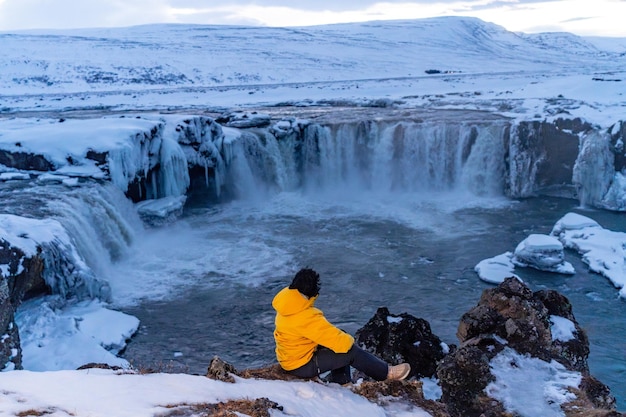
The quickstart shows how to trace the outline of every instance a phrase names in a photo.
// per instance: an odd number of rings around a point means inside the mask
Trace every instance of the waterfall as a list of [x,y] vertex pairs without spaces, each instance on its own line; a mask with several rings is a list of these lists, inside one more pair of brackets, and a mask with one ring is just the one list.
[[108,264],[118,259],[126,253],[143,226],[131,203],[120,190],[109,184],[91,184],[87,187],[78,187],[63,193],[50,200],[47,205],[49,216],[59,221],[69,233],[80,254],[85,260],[88,266],[98,273],[105,271]]
[[502,195],[504,171],[505,139],[506,123],[493,123],[484,125],[456,123],[374,122],[369,121],[328,127],[310,126],[305,133],[303,154],[305,187],[316,187],[324,189],[338,186],[347,190],[365,190],[379,192],[396,192],[468,191],[477,195]]
[[[624,176],[610,169],[612,157],[606,133],[591,131],[585,134],[570,131],[566,122],[523,122],[511,125],[510,121],[502,119],[459,121],[454,119],[418,120],[372,119],[321,124],[295,119],[285,119],[268,128],[242,128],[222,127],[210,118],[197,117],[156,125],[149,136],[136,136],[134,149],[124,149],[110,155],[111,178],[122,190],[131,179],[129,174],[143,167],[150,176],[146,180],[146,198],[158,198],[184,195],[190,183],[186,166],[191,166],[197,180],[200,167],[204,175],[203,181],[217,199],[256,198],[269,193],[298,190],[346,193],[372,192],[377,193],[412,193],[453,192],[481,196],[527,197],[538,194],[573,196],[575,185],[582,204],[614,209],[623,209]],[[579,133],[581,145],[578,153]],[[600,155],[598,159],[587,155]]]
[[[202,125],[211,126],[210,142],[202,142],[211,148],[210,158],[217,199],[224,190],[224,198],[255,198],[268,193],[299,190],[329,192],[340,195],[365,192],[422,194],[436,192],[466,193],[475,196],[506,196],[516,198],[544,195],[575,198],[577,193],[582,204],[614,210],[624,210],[626,200],[623,196],[626,188],[626,174],[620,171],[623,164],[621,130],[616,127],[609,133],[591,129],[575,120],[537,121],[512,123],[505,119],[475,119],[437,118],[420,120],[377,119],[370,117],[364,120],[333,121],[318,123],[292,118],[284,119],[267,128],[229,128],[205,121]],[[188,161],[196,161],[194,154],[188,154]]]
[[227,167],[225,175],[224,187],[229,195],[235,198],[244,199],[248,199],[255,198],[265,187],[263,180],[266,176],[266,172],[271,172],[272,166],[264,166],[265,158],[265,153],[259,139],[256,135],[244,132],[237,139],[228,142],[226,156]]
[[[43,175],[36,184],[7,185],[7,197],[0,205],[5,213],[37,219],[56,220],[68,234],[62,245],[46,246],[47,282],[60,294],[82,293],[106,298],[106,289],[98,279],[107,276],[110,264],[126,254],[143,226],[125,192],[129,184],[144,175],[143,198],[154,199],[185,195],[190,183],[190,169],[197,177],[202,170],[203,181],[218,198],[254,199],[282,191],[329,192],[337,196],[368,193],[383,195],[393,193],[421,194],[449,192],[455,195],[526,197],[543,185],[576,186],[582,204],[621,210],[625,207],[626,173],[616,171],[614,153],[623,147],[617,127],[611,132],[590,130],[585,133],[565,135],[556,123],[547,134],[547,122],[511,125],[510,120],[500,119],[466,121],[443,117],[423,120],[373,119],[315,123],[295,119],[283,120],[271,127],[239,128],[223,127],[207,117],[172,116],[159,121],[145,121],[145,126],[106,155],[110,183],[81,178],[71,182],[75,187],[46,182]],[[573,168],[567,163],[572,155],[578,155]],[[544,167],[563,167],[559,172]],[[9,187],[20,187],[15,193]]]
[[[473,127],[469,130],[465,127],[465,135],[470,134],[464,141],[465,145],[460,153],[459,165],[463,167],[460,180],[464,188],[477,195],[502,195],[505,181],[505,166],[506,152],[505,148],[507,125],[503,124],[491,124],[480,128]],[[463,163],[465,151],[469,151],[467,158]]]
[[[6,211],[12,211],[25,216],[42,218],[55,226],[53,234],[59,238],[39,243],[43,248],[42,254],[45,264],[44,278],[54,293],[69,296],[108,299],[110,295],[108,285],[104,280],[109,264],[126,254],[137,234],[141,232],[143,226],[131,203],[115,185],[108,183],[87,182],[78,187],[70,188],[62,186],[48,185],[21,191],[20,202],[16,201],[16,207],[4,207]],[[26,206],[23,202],[28,200],[32,202]],[[24,214],[25,207],[29,212]],[[37,200],[43,204],[37,205]]]
[[298,184],[293,153],[293,144],[289,141],[280,141],[268,131],[248,132],[241,132],[237,135],[233,135],[233,131],[225,129],[227,138],[222,145],[224,160],[226,167],[222,183],[229,196],[242,199],[254,199],[272,192],[292,190]]
[[296,190],[343,190],[347,192],[371,191],[380,193],[405,192],[461,191],[480,196],[503,195],[507,122],[479,124],[473,123],[436,123],[362,121],[325,126],[310,123],[299,135],[289,135],[278,138],[266,131],[243,131],[236,137],[230,134],[231,139],[223,145],[224,160],[227,166],[227,190],[237,198],[246,198],[263,193]]

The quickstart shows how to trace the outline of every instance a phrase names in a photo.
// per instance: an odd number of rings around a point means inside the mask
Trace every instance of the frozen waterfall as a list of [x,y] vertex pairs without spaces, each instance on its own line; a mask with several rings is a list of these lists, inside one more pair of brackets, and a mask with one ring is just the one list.
[[265,132],[242,132],[237,145],[232,145],[229,171],[236,180],[230,184],[236,188],[235,194],[242,196],[258,193],[260,189],[286,191],[302,188],[307,191],[337,189],[347,190],[351,192],[370,191],[379,193],[400,192],[418,193],[438,191],[463,191],[482,196],[502,195],[505,170],[506,122],[481,124],[468,123],[360,122],[331,125],[309,124],[298,134],[278,138]]
[[66,297],[110,299],[110,290],[105,278],[108,266],[127,252],[135,237],[143,227],[131,203],[115,185],[88,181],[78,186],[68,188],[64,185],[48,184],[29,188],[5,191],[6,198],[11,194],[13,198],[4,199],[1,223],[2,235],[11,245],[21,249],[28,258],[40,253],[43,260],[42,276],[51,292]]
[[[71,158],[55,157],[56,171],[42,174],[36,187],[24,184],[5,204],[4,212],[20,216],[56,219],[67,233],[69,242],[62,251],[69,255],[63,259],[58,249],[50,248],[52,276],[59,270],[59,276],[76,271],[91,271],[79,276],[85,282],[106,275],[107,266],[128,251],[134,236],[143,226],[129,197],[136,201],[182,197],[180,211],[185,197],[204,187],[204,195],[212,194],[206,204],[233,199],[255,199],[285,191],[326,192],[339,196],[368,193],[376,197],[395,193],[421,195],[441,192],[482,197],[526,197],[557,189],[577,192],[582,204],[625,211],[626,180],[623,173],[616,170],[615,155],[621,131],[606,132],[581,126],[577,133],[556,123],[536,121],[516,124],[508,119],[480,113],[449,113],[401,115],[391,113],[385,116],[377,110],[359,116],[350,111],[344,119],[335,114],[314,121],[285,117],[271,126],[224,127],[210,117],[172,115],[155,118],[118,119],[106,118],[99,121],[46,122],[26,124],[20,148],[34,148],[43,131],[52,139],[70,131],[75,137]],[[96,129],[102,150],[96,165],[85,152],[93,146],[83,129]],[[81,163],[97,174],[93,179],[66,179]],[[50,279],[50,284],[58,293],[70,293],[69,286]],[[13,135],[19,121],[13,120],[8,131]],[[7,145],[19,138],[5,134]],[[121,127],[111,126],[121,119]],[[100,181],[108,173],[108,183]]]

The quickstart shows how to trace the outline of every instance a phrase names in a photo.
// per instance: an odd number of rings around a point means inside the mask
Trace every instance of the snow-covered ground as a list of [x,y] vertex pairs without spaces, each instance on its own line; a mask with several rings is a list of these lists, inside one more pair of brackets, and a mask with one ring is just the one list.
[[[382,22],[290,29],[167,25],[117,29],[0,33],[0,118],[95,117],[121,112],[199,112],[218,113],[231,108],[262,108],[270,112],[340,103],[356,106],[393,103],[401,108],[490,110],[520,120],[544,120],[566,115],[607,127],[623,119],[626,112],[626,39],[586,39],[565,34],[523,35],[472,19],[442,18],[414,21]],[[32,332],[22,336],[26,371],[0,372],[0,416],[9,416],[35,409],[57,416],[115,415],[150,416],[164,411],[166,405],[266,396],[284,407],[284,415],[322,416],[341,415],[348,408],[353,416],[423,416],[425,411],[393,406],[382,408],[341,387],[316,383],[239,380],[233,385],[191,375],[143,374],[98,370],[72,371],[79,362],[107,362],[128,367],[128,363],[114,356],[138,325],[132,317],[108,310],[105,303],[95,302],[65,307],[52,297],[16,319]],[[577,376],[540,361],[515,357],[497,357],[492,364],[497,380],[487,389],[520,415],[560,415],[553,407],[568,398],[564,386],[576,383]],[[45,151],[73,176],[102,174],[90,161],[67,165],[67,155],[83,155],[86,147],[104,151],[109,145],[98,137],[81,135],[84,130],[101,132],[108,119],[66,121],[62,139],[54,135],[57,122],[31,119],[28,138],[21,134],[24,119],[4,120],[0,141]],[[602,229],[591,220],[567,217],[558,222],[553,233],[563,247],[577,249],[591,269],[609,278],[626,298],[625,234]],[[32,225],[3,216],[0,220],[0,236],[29,251],[38,238]],[[513,251],[477,266],[477,273],[488,282],[498,282],[504,274],[513,274]],[[145,119],[129,119],[121,125],[118,118],[106,137],[124,137],[128,130],[152,129],[155,122]],[[544,381],[545,389],[526,391],[513,389],[519,381]],[[522,246],[527,251],[546,249],[546,237],[533,237]],[[23,173],[3,172],[0,181],[15,178]],[[507,369],[512,360],[525,363],[518,370]],[[561,249],[550,239],[548,250]],[[125,170],[119,170],[120,185],[124,182]],[[81,131],[69,134],[74,123]]]
[[[429,413],[418,407],[390,399],[382,406],[371,402],[340,385],[314,382],[292,382],[236,378],[235,384],[212,380],[203,376],[180,374],[138,374],[134,372],[96,369],[41,372],[17,371],[0,373],[0,416],[31,415],[37,411],[53,416],[80,416],[107,417],[111,415],[137,417],[163,415],[193,404],[206,404],[243,399],[267,398],[281,406],[282,411],[272,410],[271,416],[293,415],[315,417],[350,415],[368,417],[428,417]],[[556,362],[549,363],[506,349],[491,361],[490,365],[496,378],[487,388],[490,395],[500,400],[508,410],[524,417],[546,416],[554,417],[563,416],[559,406],[573,398],[567,387],[579,385],[581,377],[580,373],[568,371]],[[424,391],[427,398],[436,399],[436,386],[426,381]],[[519,389],[528,387],[528,381],[533,381],[532,389]]]

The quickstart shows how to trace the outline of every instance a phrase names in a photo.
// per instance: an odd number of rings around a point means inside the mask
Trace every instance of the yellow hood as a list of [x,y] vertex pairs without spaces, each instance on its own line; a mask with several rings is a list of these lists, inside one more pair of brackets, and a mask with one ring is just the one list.
[[280,314],[284,316],[289,316],[300,312],[313,306],[318,296],[308,299],[297,290],[286,287],[275,296],[272,303],[273,308]]

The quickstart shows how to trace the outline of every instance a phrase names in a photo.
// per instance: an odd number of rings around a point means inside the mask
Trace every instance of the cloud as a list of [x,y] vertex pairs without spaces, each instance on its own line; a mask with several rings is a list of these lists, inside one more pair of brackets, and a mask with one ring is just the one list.
[[44,28],[69,28],[115,26],[124,26],[155,22],[167,18],[167,8],[165,0],[135,0],[131,2],[116,0],[59,0],[55,1],[43,0],[2,0],[0,4],[0,30]]
[[587,20],[596,18],[598,17],[589,16],[585,16],[587,17],[576,17],[567,19],[562,21],[562,23],[569,23],[574,22]]
[[432,1],[388,0],[384,1],[368,0],[308,0],[295,2],[291,0],[231,0],[227,1],[187,0],[12,0],[0,0],[0,31],[35,28],[63,28],[128,26],[152,23],[181,23],[283,26],[302,26],[375,20],[404,19],[414,19],[438,16],[469,16],[495,23],[513,31],[534,32],[547,28],[553,31],[567,31],[583,35],[601,35],[626,36],[626,29],[619,18],[626,15],[626,0],[570,0],[566,2],[561,0],[440,0]]
[[[227,5],[232,7],[251,6],[253,5],[261,7],[278,8],[292,8],[307,11],[338,11],[338,12],[365,8],[381,1],[343,0],[339,1],[335,0],[304,1],[282,0],[259,0],[255,1],[247,0],[232,0],[219,2],[215,1],[191,0],[170,0],[170,5],[175,8],[193,8],[197,9],[210,8]],[[403,3],[407,0],[392,0],[387,3]]]
[[[241,2],[234,2],[223,3],[218,6],[206,6],[199,8],[172,8],[171,12],[177,21],[183,21],[188,22],[191,18],[196,20],[198,15],[206,16],[210,21],[204,23],[220,23],[214,19],[218,16],[230,23],[255,22],[259,25],[274,26],[298,26],[317,25],[333,23],[358,22],[374,20],[405,19],[412,19],[455,14],[456,10],[471,10],[474,4],[484,5],[492,0],[484,0],[424,2],[405,1],[367,2],[347,2],[354,3],[354,8],[348,8],[346,3],[341,2],[341,7],[324,8],[311,2],[298,2],[297,6],[292,2],[284,6],[282,1],[267,1],[263,6],[259,1],[253,4]],[[183,3],[179,0],[178,5]],[[330,2],[321,2],[327,4]]]

